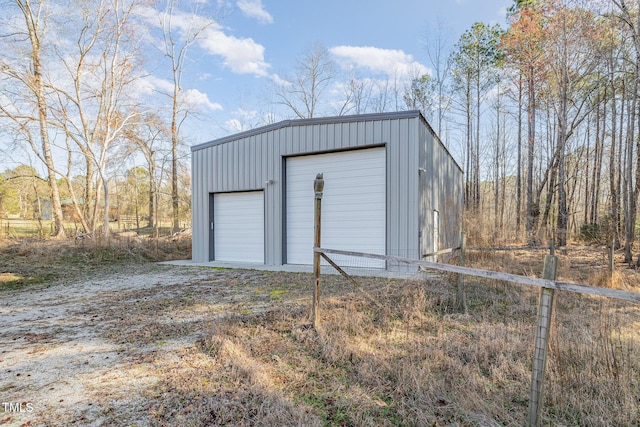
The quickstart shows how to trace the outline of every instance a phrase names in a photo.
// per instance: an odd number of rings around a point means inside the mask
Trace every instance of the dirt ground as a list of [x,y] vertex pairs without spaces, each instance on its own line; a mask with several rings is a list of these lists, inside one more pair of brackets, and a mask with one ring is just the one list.
[[[314,333],[308,320],[312,279],[311,274],[169,266],[150,262],[124,263],[105,262],[85,269],[78,267],[102,252],[96,249],[82,257],[75,252],[62,262],[50,262],[33,273],[28,268],[48,253],[57,253],[48,246],[41,250],[15,249],[2,262],[16,261],[13,270],[45,279],[0,292],[0,426],[178,426],[223,425],[443,425],[475,426],[522,425],[525,418],[538,290],[490,282],[467,282],[468,315],[454,311],[455,281],[432,278],[418,282],[362,278],[360,291],[339,276],[323,275],[323,327]],[[636,304],[564,293],[557,297],[554,340],[550,355],[543,425],[640,425],[639,313]],[[639,292],[640,273],[620,266],[613,283],[604,283],[606,258],[602,249],[562,255],[558,278]],[[535,276],[541,271],[543,255],[539,252],[486,254],[470,253],[469,261],[484,268]],[[76,267],[75,279],[48,280],[45,270]]]
[[151,425],[148,397],[161,378],[159,367],[176,364],[218,316],[259,311],[276,302],[281,305],[304,303],[308,298],[308,276],[289,274],[287,280],[273,280],[279,273],[236,270],[217,270],[145,264],[127,267],[100,278],[0,293],[0,425],[20,426],[59,425]]

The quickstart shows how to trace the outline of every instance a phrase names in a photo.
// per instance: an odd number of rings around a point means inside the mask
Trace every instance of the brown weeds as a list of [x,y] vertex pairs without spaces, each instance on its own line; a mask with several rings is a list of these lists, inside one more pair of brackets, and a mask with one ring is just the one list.
[[[499,284],[474,284],[470,315],[459,315],[453,309],[455,286],[439,281],[425,283],[404,281],[369,290],[386,309],[382,310],[357,292],[326,298],[322,305],[322,328],[317,331],[310,328],[307,310],[277,310],[255,316],[236,316],[225,319],[203,337],[200,348],[219,368],[211,379],[222,387],[236,388],[233,396],[268,395],[271,403],[279,406],[277,424],[290,425],[304,416],[307,424],[347,425],[522,425],[526,422],[536,310],[536,290]],[[630,425],[640,421],[640,371],[638,325],[640,315],[633,305],[604,305],[597,299],[563,294],[563,300],[558,304],[543,415],[543,423],[551,425]],[[255,402],[251,399],[242,405],[236,402],[233,421],[241,424],[260,423],[260,418],[246,418]]]
[[124,239],[112,238],[114,239],[64,240],[24,239],[0,239],[0,292],[4,289],[18,289],[26,286],[43,284],[50,285],[60,281],[97,274],[115,265],[138,264],[154,261],[161,261],[190,258],[191,254],[191,241],[187,238],[174,239],[166,238]]
[[[323,276],[320,330],[310,328],[308,301],[300,301],[312,281],[308,274],[237,272],[215,285],[222,300],[226,289],[252,287],[244,293],[255,298],[224,315],[205,305],[195,297],[154,298],[153,289],[129,296],[132,301],[114,332],[105,337],[134,351],[138,346],[149,346],[162,339],[201,334],[197,344],[163,354],[159,344],[131,367],[131,374],[154,379],[153,385],[141,389],[140,411],[148,415],[151,425],[182,426],[217,425],[380,425],[469,426],[526,425],[538,292],[536,288],[467,278],[468,315],[455,311],[456,283],[431,278],[421,281],[358,278],[367,296],[339,276]],[[640,424],[640,314],[637,304],[557,291],[542,417],[542,425],[608,426]],[[617,269],[611,282],[602,255],[596,248],[560,262],[560,277],[567,281],[588,278],[593,285],[638,290],[637,271]],[[544,252],[517,251],[497,253],[470,253],[469,266],[540,277]],[[2,250],[16,259],[34,260],[39,257],[71,268],[66,256],[90,265],[89,247],[78,244],[51,254],[46,245],[33,247],[9,246]],[[101,263],[146,260],[151,247],[118,243],[117,247],[93,248]],[[201,310],[197,320],[185,326],[176,321],[182,312]],[[13,275],[24,274],[28,262],[17,263]]]

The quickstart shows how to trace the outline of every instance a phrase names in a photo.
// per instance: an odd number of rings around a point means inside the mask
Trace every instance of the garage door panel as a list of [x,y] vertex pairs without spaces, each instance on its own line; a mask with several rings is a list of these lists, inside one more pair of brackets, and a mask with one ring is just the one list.
[[[286,199],[287,215],[287,262],[294,264],[312,264],[313,228],[313,209],[314,203],[313,182],[317,173],[323,172],[325,184],[322,202],[322,247],[380,254],[385,254],[386,222],[386,157],[384,148],[374,148],[344,152],[288,158],[286,167],[287,181]],[[384,267],[384,263],[379,263],[378,267]]]
[[264,262],[264,199],[262,191],[253,192],[219,193],[214,195],[214,260],[225,261]]

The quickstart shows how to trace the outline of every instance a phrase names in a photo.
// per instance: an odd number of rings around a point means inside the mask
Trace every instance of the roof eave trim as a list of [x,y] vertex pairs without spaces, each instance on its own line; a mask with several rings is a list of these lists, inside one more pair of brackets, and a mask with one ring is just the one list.
[[419,110],[404,111],[385,113],[378,113],[355,115],[326,117],[303,119],[286,120],[269,125],[230,135],[225,137],[200,144],[191,147],[191,152],[198,151],[213,146],[223,144],[229,142],[288,127],[334,123],[360,122],[364,121],[412,118],[423,116]]

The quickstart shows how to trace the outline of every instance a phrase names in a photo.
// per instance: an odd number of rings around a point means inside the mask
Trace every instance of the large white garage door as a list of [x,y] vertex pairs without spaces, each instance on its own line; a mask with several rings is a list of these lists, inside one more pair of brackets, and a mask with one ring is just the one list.
[[[314,205],[314,197],[313,184],[316,174],[322,172],[325,180],[324,195],[322,201],[322,247],[377,254],[385,254],[386,219],[386,163],[385,148],[368,149],[288,158],[286,162],[286,202],[287,264],[312,264]],[[375,266],[385,267],[384,263]]]
[[220,193],[214,195],[213,219],[214,225],[214,259],[222,261],[239,261],[264,263],[264,200],[262,191],[252,191],[254,192]]

